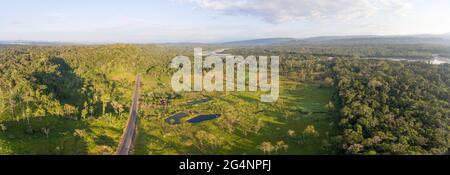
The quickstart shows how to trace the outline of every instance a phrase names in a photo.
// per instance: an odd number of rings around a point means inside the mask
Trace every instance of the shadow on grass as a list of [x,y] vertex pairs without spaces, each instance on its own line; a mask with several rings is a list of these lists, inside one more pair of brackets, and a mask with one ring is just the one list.
[[[92,83],[78,76],[70,65],[63,59],[63,58],[53,57],[46,62],[44,67],[48,68],[44,71],[39,70],[31,74],[32,83],[35,89],[41,89],[43,93],[51,98],[52,102],[59,103],[58,105],[69,105],[75,107],[72,112],[64,111],[65,115],[57,116],[35,117],[30,116],[29,122],[25,119],[18,121],[2,121],[2,124],[6,124],[7,132],[0,132],[0,142],[8,148],[8,153],[23,155],[46,155],[50,154],[63,155],[83,155],[93,153],[92,148],[98,145],[104,145],[114,148],[118,145],[114,142],[114,137],[106,136],[105,133],[111,129],[112,132],[123,132],[114,128],[103,128],[99,131],[102,133],[96,135],[93,131],[95,126],[90,125],[88,121],[74,120],[81,116],[80,112],[83,107],[85,102],[93,98],[94,92]],[[97,118],[101,115],[102,109],[100,102],[88,105],[94,108],[92,115]],[[113,112],[112,106],[108,105],[106,109],[106,113]],[[113,82],[109,85],[114,89],[115,85]],[[128,109],[126,105],[124,109],[126,113]],[[49,68],[53,66],[55,69]]]
[[[84,155],[88,154],[87,142],[80,136],[75,133],[75,130],[83,130],[87,132],[90,132],[88,124],[82,121],[76,121],[64,119],[60,117],[42,117],[40,118],[30,118],[30,125],[28,125],[26,120],[4,122],[8,129],[5,133],[0,133],[0,139],[6,141],[13,154],[22,155]],[[49,129],[48,136],[44,133],[43,128]]]
[[45,92],[47,94],[52,95],[63,104],[69,104],[73,106],[80,107],[84,104],[83,103],[88,97],[84,95],[89,93],[82,93],[83,84],[84,82],[82,78],[75,74],[73,69],[64,59],[56,57],[48,59],[48,64],[51,66],[56,66],[56,70],[51,72],[33,72],[32,75],[36,80],[36,85],[43,85],[46,87]]
[[250,97],[242,95],[232,95],[235,96],[237,98],[241,99],[248,103],[255,104],[260,103],[262,102],[258,99],[257,99]]
[[119,142],[117,142],[112,138],[108,136],[104,135],[99,135],[101,136],[98,136],[94,138],[94,142],[98,145],[104,145],[112,147],[117,147],[118,143]]
[[[76,115],[79,116],[79,111],[84,107],[84,103],[89,100],[94,98],[93,85],[83,78],[77,75],[72,67],[62,58],[56,57],[52,57],[47,61],[48,66],[54,66],[57,68],[53,71],[42,71],[33,72],[32,75],[35,80],[34,83],[38,86],[44,86],[45,88],[44,92],[48,95],[55,98],[57,100],[63,105],[70,105],[75,107],[79,110]],[[93,115],[98,118],[101,114],[102,105],[100,101],[90,105],[94,107],[94,112],[90,115]],[[111,105],[107,105],[105,113],[115,112]],[[115,89],[115,83],[113,82],[108,85]],[[123,110],[128,111],[128,107],[126,105]]]

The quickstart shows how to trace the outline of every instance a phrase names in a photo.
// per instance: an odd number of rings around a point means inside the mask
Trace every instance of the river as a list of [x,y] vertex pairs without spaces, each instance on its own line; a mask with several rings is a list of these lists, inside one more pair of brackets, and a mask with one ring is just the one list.
[[422,62],[430,64],[438,65],[443,64],[450,64],[450,59],[448,58],[442,57],[438,55],[435,54],[434,53],[432,58],[418,59],[409,58],[391,57],[382,57],[384,58],[378,57],[366,57],[362,59],[370,59],[381,60],[398,61],[416,62]]

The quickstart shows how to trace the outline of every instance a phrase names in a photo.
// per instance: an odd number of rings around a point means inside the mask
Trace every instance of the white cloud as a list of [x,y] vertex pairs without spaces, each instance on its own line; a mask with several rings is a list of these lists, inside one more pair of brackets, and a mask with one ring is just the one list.
[[384,14],[388,13],[396,14],[403,11],[409,5],[407,0],[183,0],[190,2],[203,9],[216,11],[232,15],[248,15],[261,17],[266,21],[273,23],[292,21],[313,20],[323,20],[334,19],[345,20],[355,18],[374,16],[380,13]]

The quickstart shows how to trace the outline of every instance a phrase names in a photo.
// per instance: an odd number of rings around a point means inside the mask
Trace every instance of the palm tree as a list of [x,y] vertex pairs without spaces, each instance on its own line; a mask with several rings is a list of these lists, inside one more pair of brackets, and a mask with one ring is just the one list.
[[319,134],[315,129],[314,125],[308,125],[303,132],[303,136],[306,137],[318,136]]
[[50,128],[46,127],[42,128],[41,131],[46,135],[47,139],[50,133]]
[[106,109],[108,105],[109,101],[110,103],[111,98],[109,94],[107,93],[105,93],[101,95],[102,107],[102,115],[105,115],[106,113]]
[[294,130],[288,130],[288,135],[291,137],[295,137],[296,133]]
[[278,141],[275,147],[276,147],[276,151],[278,151],[278,149],[282,149],[286,152],[287,152],[288,146],[284,141]]
[[271,144],[273,143],[269,142],[263,142],[262,144],[258,146],[258,150],[259,149],[264,152],[265,155],[267,151],[269,154],[276,148]]
[[2,132],[6,132],[7,128],[8,127],[4,124],[0,123],[0,129]]
[[[65,104],[63,108],[64,108],[64,112],[66,116],[67,117],[71,119],[75,119],[74,118],[75,113],[79,110],[76,107],[68,104]],[[75,118],[76,120],[76,117]]]
[[23,95],[22,98],[23,100],[26,104],[24,116],[27,120],[27,124],[30,125],[30,116],[32,113],[32,108],[30,107],[30,103],[33,102],[34,99],[31,93],[31,90],[27,90],[29,91]]
[[333,102],[329,101],[329,102],[326,106],[326,108],[329,110],[327,111],[331,113],[334,112],[336,107],[335,106]]

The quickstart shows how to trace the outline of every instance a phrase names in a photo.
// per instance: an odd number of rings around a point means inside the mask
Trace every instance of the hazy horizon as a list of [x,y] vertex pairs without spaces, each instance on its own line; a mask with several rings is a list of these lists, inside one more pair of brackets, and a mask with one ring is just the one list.
[[353,37],[357,38],[360,37],[362,38],[367,36],[368,37],[372,36],[377,37],[397,37],[420,36],[435,36],[433,35],[439,36],[450,35],[450,33],[432,34],[420,33],[415,34],[395,35],[322,35],[302,37],[269,37],[240,39],[232,40],[212,41],[208,42],[184,41],[176,42],[178,41],[170,42],[155,42],[149,41],[145,42],[145,41],[141,42],[137,41],[138,42],[128,41],[67,41],[45,40],[4,40],[0,38],[0,42],[23,42],[44,43],[55,43],[78,44],[116,44],[220,44],[236,42],[249,41],[265,39],[298,39],[298,40],[314,38],[319,37]]
[[450,1],[440,0],[423,1],[419,0],[406,1],[402,0],[393,0],[389,1],[381,0],[366,1],[354,0],[320,0],[316,1],[298,0],[264,0],[260,1],[250,0],[245,1],[241,0],[158,0],[149,2],[140,0],[128,1],[120,1],[116,0],[108,1],[96,0],[66,1],[46,0],[38,1],[24,0],[10,1],[0,0],[0,5],[5,8],[0,12],[0,41],[26,41],[88,43],[216,43],[264,38],[304,38],[322,36],[381,35],[445,34],[450,32],[450,19],[441,17],[450,15],[447,9],[450,5]]

